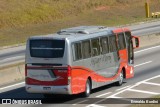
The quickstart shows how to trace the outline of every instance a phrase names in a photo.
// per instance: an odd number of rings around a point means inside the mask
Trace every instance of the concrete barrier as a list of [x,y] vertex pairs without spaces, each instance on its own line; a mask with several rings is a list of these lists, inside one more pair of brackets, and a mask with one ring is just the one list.
[[0,86],[7,84],[14,83],[12,82],[17,82],[23,80],[24,80],[25,74],[24,64],[20,64],[19,66],[19,64],[11,67],[7,67],[0,69]]
[[[0,71],[0,86],[14,82],[15,82],[19,81],[24,80],[25,76],[25,69],[24,64],[20,63],[22,64],[20,64],[10,67],[1,68]],[[141,48],[154,45],[160,45],[160,34],[151,34],[153,35],[140,36],[140,48]]]

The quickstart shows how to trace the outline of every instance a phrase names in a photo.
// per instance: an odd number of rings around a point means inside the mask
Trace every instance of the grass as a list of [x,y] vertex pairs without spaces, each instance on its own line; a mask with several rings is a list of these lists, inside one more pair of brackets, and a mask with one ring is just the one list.
[[[145,11],[144,6],[145,0],[89,0],[22,0],[1,0],[0,3],[0,46],[5,46],[14,44],[25,43],[26,39],[31,36],[36,35],[43,35],[56,32],[60,29],[70,27],[84,25],[96,25],[115,26],[124,24],[133,23],[141,21],[152,20],[151,18],[145,18]],[[160,10],[159,3],[160,5],[160,0],[150,0],[151,11],[156,11]]]
[[[55,21],[57,19],[61,19],[69,15],[76,15],[80,13],[84,12],[89,9],[103,4],[104,5],[113,5],[117,3],[121,3],[119,2],[123,0],[110,0],[106,1],[98,0],[87,0],[89,1],[83,0],[22,0],[1,0],[0,3],[0,8],[1,6],[0,13],[1,11],[0,20],[0,28],[8,27],[12,26],[12,27],[29,25],[32,24],[42,23]],[[127,1],[129,0],[125,0]],[[125,3],[124,1],[123,3]]]

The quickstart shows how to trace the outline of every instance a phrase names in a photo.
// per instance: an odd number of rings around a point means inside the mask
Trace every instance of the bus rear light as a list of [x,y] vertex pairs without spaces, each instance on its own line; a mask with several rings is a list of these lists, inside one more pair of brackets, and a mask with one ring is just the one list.
[[58,70],[53,70],[54,72],[58,72]]
[[71,82],[71,77],[68,77],[68,86]]
[[68,65],[67,70],[68,82],[68,86],[71,82],[71,66]]
[[27,76],[27,64],[25,64],[25,76]]
[[70,77],[71,75],[71,68],[68,64],[67,71],[67,76]]

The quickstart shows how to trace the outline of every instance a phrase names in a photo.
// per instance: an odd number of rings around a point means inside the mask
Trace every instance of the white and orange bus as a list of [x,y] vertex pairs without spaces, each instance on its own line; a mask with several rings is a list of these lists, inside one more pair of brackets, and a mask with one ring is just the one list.
[[126,28],[113,28],[101,26],[78,26],[80,27],[75,27],[61,30],[55,34],[53,34],[42,36],[34,36],[29,38],[27,42],[25,64],[26,62],[25,71],[25,83],[26,91],[30,93],[42,93],[46,97],[53,94],[76,94],[83,93],[84,96],[88,97],[92,89],[109,84],[114,82],[118,85],[122,84],[124,79],[130,78],[134,76],[134,48],[139,48],[139,38],[135,36],[132,36],[130,30]]

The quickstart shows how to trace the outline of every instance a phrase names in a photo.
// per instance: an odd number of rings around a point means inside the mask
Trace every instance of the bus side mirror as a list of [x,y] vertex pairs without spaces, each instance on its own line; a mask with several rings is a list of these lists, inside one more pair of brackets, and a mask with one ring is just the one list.
[[139,48],[139,37],[135,36],[132,36],[133,46],[134,49]]

